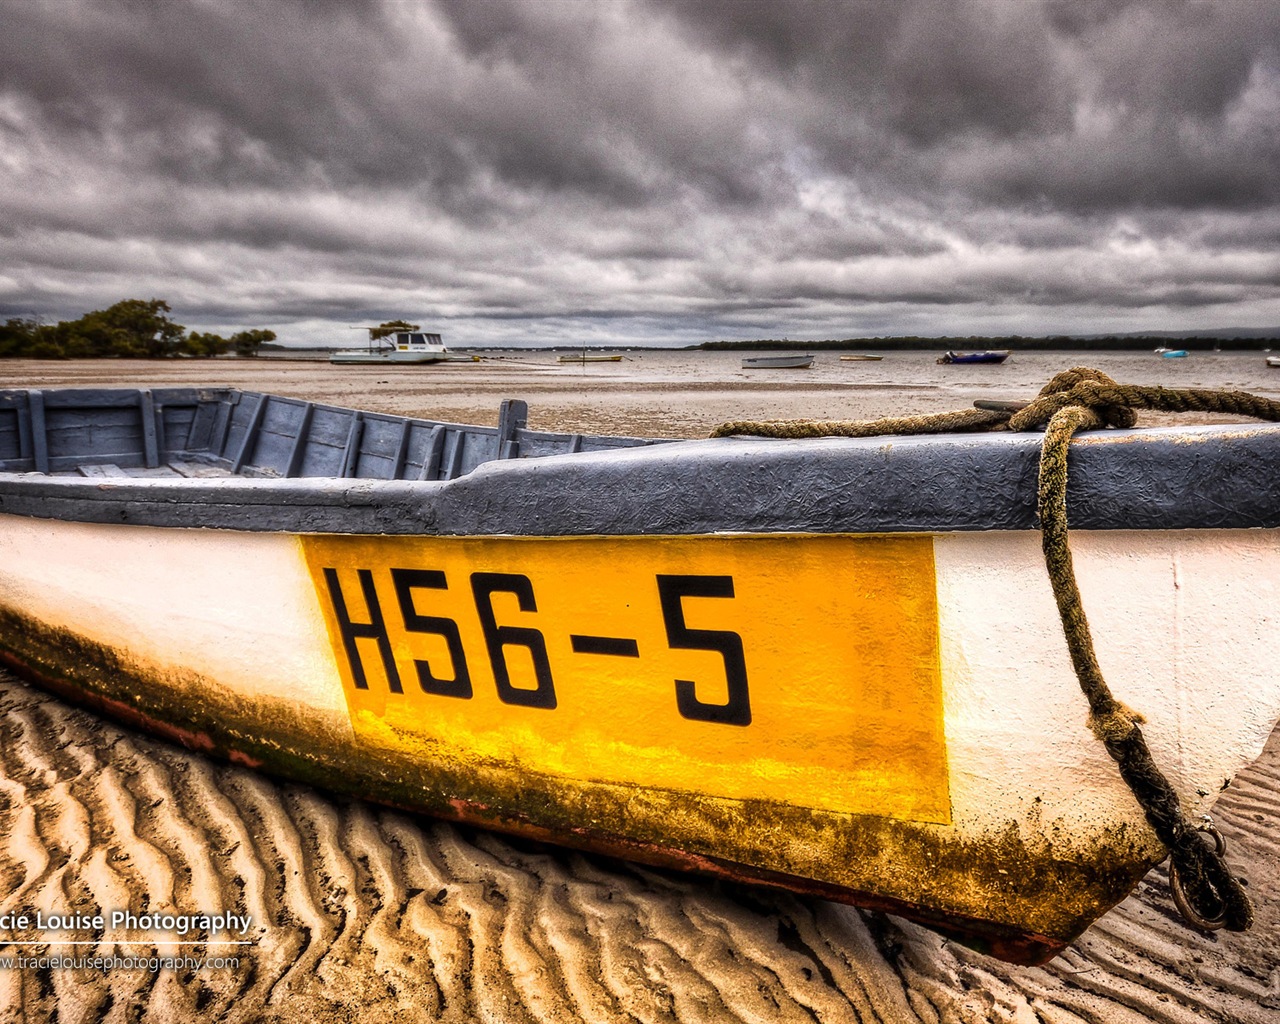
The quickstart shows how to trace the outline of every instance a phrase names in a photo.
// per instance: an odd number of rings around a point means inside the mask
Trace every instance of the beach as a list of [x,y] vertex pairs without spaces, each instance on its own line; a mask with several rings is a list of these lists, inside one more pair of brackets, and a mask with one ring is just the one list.
[[343,406],[464,423],[496,424],[499,402],[510,397],[529,403],[529,425],[535,429],[677,438],[706,436],[719,422],[748,419],[861,419],[939,412],[968,407],[977,399],[1029,399],[1058,371],[1081,365],[1095,366],[1120,381],[1174,387],[1230,388],[1280,398],[1280,372],[1267,367],[1261,352],[1198,353],[1187,359],[1163,359],[1150,352],[1015,353],[1005,364],[982,366],[938,365],[940,351],[892,352],[879,362],[842,362],[837,352],[819,352],[812,369],[742,369],[743,351],[623,350],[620,363],[559,363],[555,353],[532,351],[489,351],[474,354],[478,362],[462,361],[413,367],[333,366],[323,361],[281,358],[141,361],[55,361],[9,360],[0,362],[0,386],[45,387],[162,386],[228,386],[260,390]]
[[[1258,916],[1252,932],[1204,934],[1186,929],[1171,904],[1165,868],[1153,869],[1134,894],[1044,968],[1013,968],[891,916],[762,889],[708,881],[451,825],[321,793],[159,742],[68,705],[7,674],[0,674],[0,911],[97,906],[220,908],[252,917],[240,945],[165,946],[158,936],[132,954],[220,958],[219,966],[0,968],[0,1020],[86,1020],[538,1021],[1109,1022],[1272,1022],[1280,1012],[1280,731],[1251,768],[1237,776],[1214,809],[1234,869],[1248,882]],[[811,370],[743,370],[740,352],[626,351],[620,363],[559,364],[550,352],[507,351],[429,367],[344,367],[293,359],[0,363],[0,387],[236,386],[338,405],[453,421],[495,424],[501,399],[524,399],[534,429],[676,438],[704,436],[726,419],[860,419],[958,410],[978,399],[1029,399],[1058,370],[1090,364],[1127,383],[1246,390],[1280,399],[1280,371],[1267,369],[1261,353],[1205,353],[1170,361],[1148,353],[1017,353],[999,366],[939,366],[934,352],[888,354],[882,362],[841,363],[836,352],[821,352]]]

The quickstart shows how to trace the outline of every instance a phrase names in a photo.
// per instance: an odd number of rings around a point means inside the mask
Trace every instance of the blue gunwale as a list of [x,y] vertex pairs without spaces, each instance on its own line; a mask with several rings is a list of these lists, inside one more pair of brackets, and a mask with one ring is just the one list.
[[[469,426],[352,410],[232,389],[82,390],[0,391],[0,512],[81,522],[293,532],[540,536],[743,533],[885,533],[1037,529],[1035,498],[1041,435],[1007,433],[787,441],[732,438],[682,441],[566,434],[528,430],[524,402],[504,403],[497,427]],[[1275,528],[1280,521],[1280,426],[1237,425],[1102,431],[1079,437],[1072,445],[1070,515],[1073,529]],[[196,466],[220,475],[182,476]]]

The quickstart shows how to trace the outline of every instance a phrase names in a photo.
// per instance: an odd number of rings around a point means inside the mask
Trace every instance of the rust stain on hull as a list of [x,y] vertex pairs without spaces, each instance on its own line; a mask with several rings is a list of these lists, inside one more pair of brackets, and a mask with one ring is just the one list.
[[[1137,835],[1108,849],[1068,850],[1051,858],[1028,849],[1014,825],[988,849],[955,839],[947,840],[912,822],[824,813],[760,802],[730,802],[666,792],[565,782],[532,776],[515,779],[491,765],[421,764],[393,752],[363,749],[320,728],[309,734],[279,717],[262,714],[191,672],[147,672],[110,648],[0,608],[0,661],[57,694],[190,748],[339,793],[528,838],[734,881],[775,887],[905,916],[1015,964],[1043,964],[1128,893],[1152,864]],[[768,822],[780,838],[802,836],[823,856],[808,874],[759,862],[761,834],[750,834],[751,823]],[[903,879],[915,879],[931,888],[918,900]],[[856,884],[855,869],[877,882],[884,878],[884,889]]]

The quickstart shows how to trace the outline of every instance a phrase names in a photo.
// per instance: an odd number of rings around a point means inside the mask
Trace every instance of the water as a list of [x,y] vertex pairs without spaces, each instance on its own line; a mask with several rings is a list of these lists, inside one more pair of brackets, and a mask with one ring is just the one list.
[[[956,394],[1036,391],[1056,373],[1077,366],[1093,366],[1120,382],[1171,387],[1225,388],[1280,395],[1280,372],[1267,366],[1262,352],[1206,352],[1171,360],[1147,351],[1014,352],[1003,364],[939,365],[937,351],[884,353],[882,361],[841,362],[839,352],[818,352],[812,368],[788,370],[743,369],[741,351],[626,351],[622,364],[565,365],[565,374],[634,383],[704,383],[756,385],[795,385],[932,390]],[[510,358],[536,365],[548,358],[538,353],[511,353]]]

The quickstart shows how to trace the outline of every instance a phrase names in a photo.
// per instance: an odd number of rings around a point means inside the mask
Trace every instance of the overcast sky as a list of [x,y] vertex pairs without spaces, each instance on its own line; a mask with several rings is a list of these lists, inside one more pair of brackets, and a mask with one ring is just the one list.
[[398,317],[438,326],[452,343],[670,341],[763,337],[822,338],[893,334],[1048,333],[1280,326],[1280,3],[1275,0],[1011,0],[832,3],[815,0],[390,0],[380,3],[307,2],[0,0],[0,316],[74,317],[126,297],[168,299],[179,322],[201,328],[271,327],[288,342],[351,342],[346,326]]

